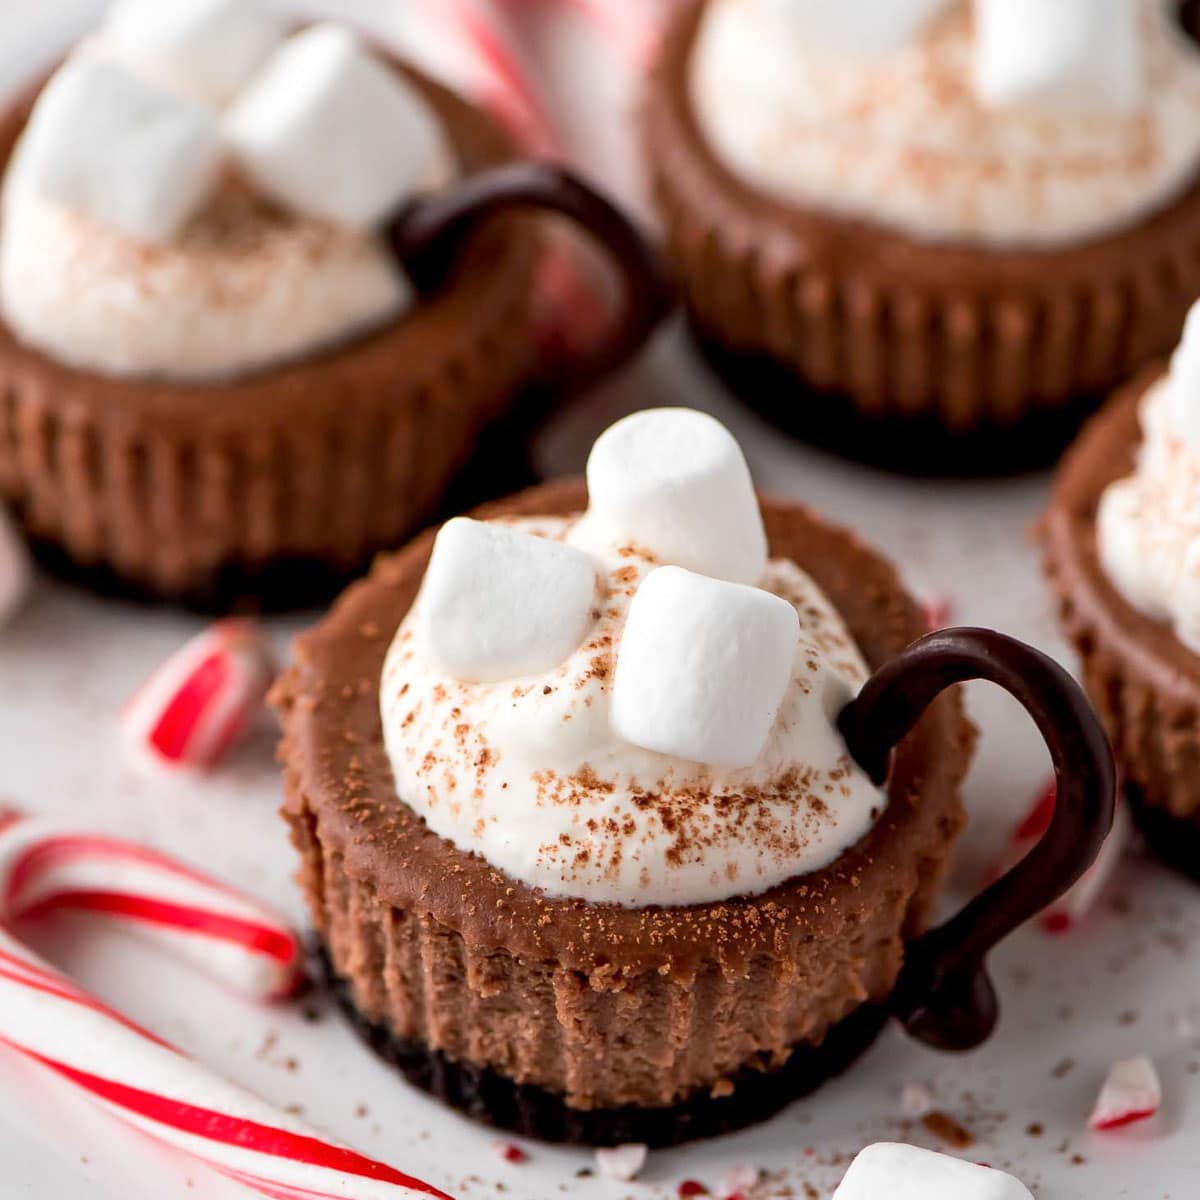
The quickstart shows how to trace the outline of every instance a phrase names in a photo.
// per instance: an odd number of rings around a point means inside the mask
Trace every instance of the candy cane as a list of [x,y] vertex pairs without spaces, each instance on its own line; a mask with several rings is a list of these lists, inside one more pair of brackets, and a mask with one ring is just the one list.
[[390,1200],[416,1196],[448,1198],[436,1188],[313,1132],[302,1122],[215,1075],[79,988],[18,940],[8,927],[20,917],[66,908],[116,917],[132,929],[151,930],[158,939],[231,985],[265,999],[280,995],[298,976],[299,947],[293,934],[275,915],[245,897],[155,852],[106,837],[78,833],[43,820],[19,818],[0,814],[0,1042],[38,1064],[158,1142],[203,1163],[265,1196],[291,1200]]
[[[1113,825],[1093,863],[1075,884],[1039,916],[1039,923],[1045,932],[1058,934],[1072,930],[1090,912],[1111,880],[1133,836],[1132,823],[1126,806],[1120,802],[1115,811]],[[1053,816],[1056,796],[1053,781],[1038,796],[1011,835],[1004,853],[988,872],[990,878],[998,878],[1023,858],[1046,831]]]
[[[555,0],[555,2],[574,9],[594,26],[614,47],[625,60],[634,66],[643,67],[651,62],[657,45],[665,4],[647,0]],[[524,0],[514,0],[519,4]]]
[[129,738],[160,760],[174,766],[208,767],[214,765],[248,729],[255,714],[262,710],[264,699],[275,672],[266,636],[257,623],[244,619],[229,619],[218,622],[186,643],[153,673],[126,705],[120,720]]
[[[556,125],[548,110],[519,37],[516,10],[498,0],[439,0],[429,11],[469,57],[472,79],[468,86],[483,105],[493,111],[525,151],[539,157],[563,158],[563,147]],[[537,291],[541,301],[538,311],[539,337],[544,351],[584,356],[605,337],[611,318],[611,309],[599,282],[573,242],[555,237],[538,267]]]

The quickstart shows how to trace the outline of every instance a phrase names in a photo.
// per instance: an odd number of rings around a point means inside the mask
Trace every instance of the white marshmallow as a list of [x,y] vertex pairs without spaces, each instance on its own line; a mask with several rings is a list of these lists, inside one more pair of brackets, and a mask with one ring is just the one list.
[[456,517],[441,528],[427,569],[418,606],[419,628],[430,658],[449,675],[475,683],[512,679],[549,670],[565,660],[580,644],[592,622],[598,573],[590,556],[575,547],[492,524]]
[[736,440],[718,421],[704,413],[682,408],[644,410],[618,421],[596,440],[586,467],[590,502],[587,519],[613,536],[633,541],[662,561],[717,578],[748,584],[757,584],[766,566],[767,546],[760,512],[747,465]]
[[66,63],[42,90],[18,149],[17,181],[52,201],[143,242],[168,242],[211,195],[222,159],[219,126],[207,110],[195,102],[151,86],[114,63],[85,57]]
[[1133,0],[975,0],[975,88],[982,102],[993,106],[1076,111],[1100,109],[1126,111],[1136,107],[1142,91],[1141,37]]
[[1200,302],[1196,302],[1189,311],[1180,342],[1171,358],[1167,386],[1166,404],[1174,430],[1186,440],[1193,451],[1200,453]]
[[831,51],[862,57],[875,57],[901,48],[915,39],[934,18],[948,7],[949,0],[887,0],[886,4],[873,0],[757,0],[771,17],[804,38],[809,45],[826,48]]
[[4,509],[0,506],[0,627],[13,617],[25,599],[32,583],[32,567],[28,551]]
[[833,1196],[833,1200],[1034,1200],[1031,1193],[1017,1178],[1000,1171],[913,1146],[894,1143],[879,1143],[867,1147],[857,1155]]
[[244,168],[265,191],[292,208],[350,228],[363,229],[377,225],[410,196],[444,181],[450,156],[437,121],[426,103],[400,75],[373,57],[353,33],[335,25],[321,25],[293,36],[275,53],[226,114],[226,133]]
[[650,572],[633,597],[621,639],[612,698],[612,724],[618,735],[636,746],[685,759],[728,769],[750,766],[764,748],[791,678],[799,640],[799,618],[792,604],[764,590],[711,578],[669,565]]
[[214,105],[225,105],[284,38],[284,24],[278,15],[256,0],[119,0],[109,9],[101,35],[102,41],[132,65],[143,64],[152,76]]

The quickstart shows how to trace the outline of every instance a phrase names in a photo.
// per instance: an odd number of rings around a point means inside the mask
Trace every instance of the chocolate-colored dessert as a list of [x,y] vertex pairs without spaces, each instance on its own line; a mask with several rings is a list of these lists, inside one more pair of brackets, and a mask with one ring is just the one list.
[[0,259],[0,492],[48,558],[101,584],[218,607],[240,599],[299,604],[429,518],[486,428],[509,414],[539,366],[531,296],[539,246],[538,222],[495,214],[518,207],[561,210],[607,247],[630,291],[607,367],[635,348],[657,314],[652,265],[633,232],[600,198],[550,168],[499,171],[517,152],[491,117],[410,68],[379,55],[338,26],[320,26],[286,37],[264,10],[249,4],[222,9],[228,60],[259,46],[258,65],[211,61],[212,41],[131,29],[124,9],[39,86],[0,115],[0,161],[7,167]]
[[[377,564],[296,647],[296,661],[277,686],[288,821],[301,858],[300,879],[335,988],[367,1037],[421,1086],[477,1117],[539,1137],[595,1143],[680,1141],[752,1123],[850,1063],[895,1011],[920,1038],[944,1046],[976,1045],[995,1022],[994,998],[981,968],[986,948],[1081,872],[1111,820],[1111,770],[1100,731],[1060,669],[1000,636],[961,630],[921,640],[923,617],[890,566],[854,536],[785,501],[756,501],[737,445],[711,417],[663,409],[622,421],[596,443],[588,481],[547,484],[450,523]],[[983,674],[1016,692],[1049,735],[1064,784],[1054,834],[1030,856],[1027,875],[983,895],[948,926],[924,935],[963,817],[959,793],[975,736],[948,684]]]
[[1190,318],[1189,331],[1168,372],[1153,367],[1120,391],[1087,426],[1059,469],[1043,530],[1045,561],[1064,631],[1080,655],[1084,682],[1112,741],[1132,809],[1154,851],[1171,864],[1200,880],[1200,638],[1200,589],[1194,538],[1200,526],[1200,449],[1193,410],[1198,410],[1193,363],[1200,347]]
[[[1012,469],[1054,459],[1086,413],[1133,371],[1170,349],[1200,279],[1200,54],[1153,1],[1122,7],[1114,29],[1102,18],[1052,39],[1033,28],[1005,37],[1005,12],[1024,12],[995,0],[974,22],[966,0],[877,8],[772,4],[769,0],[689,0],[671,18],[645,98],[642,124],[645,158],[667,233],[667,246],[703,351],[747,402],[808,439],[905,471],[956,474]],[[1053,40],[1065,60],[1023,64],[1008,58]]]

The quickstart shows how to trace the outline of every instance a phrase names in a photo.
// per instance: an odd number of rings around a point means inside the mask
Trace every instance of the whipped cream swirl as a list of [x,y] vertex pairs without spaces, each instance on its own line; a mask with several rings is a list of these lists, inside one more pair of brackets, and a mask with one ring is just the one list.
[[907,44],[878,56],[845,54],[808,40],[766,0],[710,0],[694,49],[691,71],[692,107],[712,147],[729,169],[752,185],[790,202],[870,220],[929,241],[973,241],[997,245],[1061,245],[1120,229],[1166,204],[1193,180],[1200,166],[1200,55],[1177,30],[1163,0],[1137,0],[1145,87],[1131,111],[1047,111],[1018,106],[992,109],[977,99],[972,82],[974,32],[969,5],[963,0]]
[[588,553],[597,567],[598,591],[592,626],[579,647],[551,671],[505,682],[469,683],[450,678],[433,663],[421,636],[420,597],[399,628],[386,660],[381,685],[382,725],[398,793],[441,836],[519,881],[549,894],[629,906],[693,904],[759,892],[827,865],[866,833],[886,806],[886,797],[849,758],[834,720],[867,677],[866,666],[844,623],[812,579],[789,560],[771,560],[758,585],[795,605],[802,630],[785,696],[765,746],[751,767],[723,770],[638,748],[615,735],[610,717],[612,682],[626,614],[640,583],[661,562],[596,520],[546,519],[505,522],[514,528],[564,542]]
[[165,377],[182,380],[218,380],[310,354],[380,326],[405,311],[412,288],[380,240],[275,209],[232,180],[175,241],[160,245],[145,244],[34,193],[15,175],[5,189],[0,240],[0,293],[5,321],[19,338],[66,364],[111,375]]
[[[1110,484],[1101,497],[1096,519],[1097,550],[1102,566],[1113,585],[1132,606],[1153,619],[1171,623],[1179,640],[1195,653],[1200,653],[1200,387],[1194,371],[1187,371],[1188,362],[1200,349],[1186,338],[1169,374],[1148,390],[1140,406],[1143,437],[1134,474]],[[1200,321],[1194,315],[1188,325],[1200,338]]]

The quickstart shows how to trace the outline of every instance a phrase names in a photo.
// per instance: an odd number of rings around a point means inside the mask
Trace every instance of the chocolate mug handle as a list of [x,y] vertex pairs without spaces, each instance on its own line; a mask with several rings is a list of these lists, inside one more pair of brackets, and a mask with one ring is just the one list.
[[620,279],[621,298],[611,332],[603,345],[571,380],[572,388],[580,390],[622,365],[639,351],[672,307],[671,292],[659,256],[632,222],[613,204],[571,172],[554,164],[530,161],[506,164],[471,175],[451,189],[411,201],[390,223],[386,231],[391,246],[419,293],[433,293],[446,281],[464,245],[478,228],[498,214],[515,210],[539,210],[565,216],[590,235],[609,257]]
[[911,729],[934,698],[951,685],[978,678],[995,683],[1017,698],[1033,719],[1051,752],[1057,783],[1057,798],[1050,826],[1025,858],[944,924],[911,941],[889,1006],[913,1037],[940,1049],[967,1050],[979,1044],[993,1031],[998,1015],[997,997],[983,960],[994,945],[1065,892],[1093,862],[1113,822],[1117,777],[1110,745],[1081,689],[1064,669],[1041,652],[1002,634],[983,629],[952,628],[925,635],[877,671],[839,715],[839,728],[853,758],[879,786],[886,780],[892,749]]

